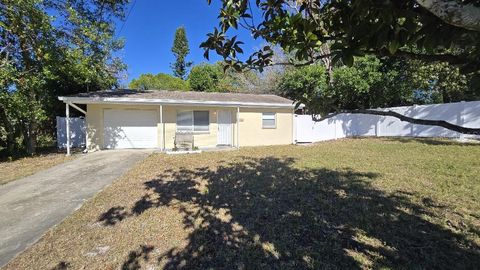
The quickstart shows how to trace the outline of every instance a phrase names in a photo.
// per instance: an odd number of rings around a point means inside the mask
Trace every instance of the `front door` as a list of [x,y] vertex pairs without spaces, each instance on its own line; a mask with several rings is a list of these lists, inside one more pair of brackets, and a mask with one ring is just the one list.
[[217,145],[232,145],[233,134],[232,129],[233,129],[232,122],[232,112],[227,110],[222,110],[218,111],[218,130],[217,141]]

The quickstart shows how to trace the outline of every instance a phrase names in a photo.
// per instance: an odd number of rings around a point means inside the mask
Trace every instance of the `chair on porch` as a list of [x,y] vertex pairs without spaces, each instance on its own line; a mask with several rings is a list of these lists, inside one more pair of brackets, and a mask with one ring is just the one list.
[[195,145],[194,144],[194,137],[193,133],[189,132],[177,132],[175,133],[174,144],[174,148],[177,149],[194,149]]

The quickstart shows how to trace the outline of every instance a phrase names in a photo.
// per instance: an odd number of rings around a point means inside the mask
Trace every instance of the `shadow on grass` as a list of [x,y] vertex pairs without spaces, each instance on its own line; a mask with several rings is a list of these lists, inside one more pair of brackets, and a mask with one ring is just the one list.
[[60,262],[53,268],[51,269],[54,270],[65,270],[70,269],[68,268],[72,265],[71,264],[67,262],[62,261]]
[[442,138],[425,138],[403,137],[382,137],[383,140],[388,141],[406,143],[411,143],[413,142],[420,143],[428,145],[432,145],[436,146],[440,145],[449,146],[455,145],[456,146],[476,146],[480,147],[480,143],[470,142],[463,142],[455,141],[454,139]]
[[150,208],[164,206],[174,207],[182,213],[184,228],[190,230],[187,247],[180,249],[173,249],[158,257],[158,263],[165,264],[165,269],[219,269],[357,269],[363,267],[374,268],[387,267],[411,269],[457,269],[474,268],[480,265],[479,247],[468,241],[462,236],[425,220],[422,216],[433,215],[422,206],[411,203],[407,194],[388,195],[372,187],[371,183],[378,175],[371,173],[358,172],[347,169],[338,170],[318,169],[298,169],[293,167],[294,160],[289,158],[283,159],[268,157],[264,158],[244,158],[242,162],[220,164],[215,170],[206,168],[171,170],[145,183],[148,195],[142,196],[127,215],[132,218]]
[[99,218],[98,221],[103,223],[106,226],[112,226],[120,222],[127,217],[127,212],[126,212],[124,207],[121,207],[117,206],[119,207],[114,207],[110,208],[107,212],[103,213]]
[[138,249],[130,252],[128,258],[123,264],[121,269],[124,270],[134,270],[141,269],[141,264],[140,266],[141,261],[148,261],[150,257],[150,253],[154,250],[154,246],[141,245]]

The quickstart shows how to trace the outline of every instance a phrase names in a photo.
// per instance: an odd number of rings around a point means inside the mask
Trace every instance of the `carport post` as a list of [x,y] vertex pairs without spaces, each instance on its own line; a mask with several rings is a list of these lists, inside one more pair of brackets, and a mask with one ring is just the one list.
[[69,105],[67,102],[66,105],[66,140],[67,156],[70,156],[70,124],[69,109]]
[[162,131],[161,134],[161,150],[164,151],[165,151],[165,126],[163,116],[163,106],[161,103],[160,108],[160,122]]
[[239,121],[240,117],[239,119],[240,113],[240,107],[237,107],[237,113],[236,118],[237,126],[236,131],[237,135],[236,133],[237,141],[237,149],[241,148],[240,147],[239,140]]

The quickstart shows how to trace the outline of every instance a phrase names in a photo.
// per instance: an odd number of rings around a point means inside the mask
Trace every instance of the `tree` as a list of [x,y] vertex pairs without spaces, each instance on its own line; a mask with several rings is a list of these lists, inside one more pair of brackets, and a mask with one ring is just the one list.
[[139,76],[139,78],[132,80],[129,85],[129,88],[143,90],[153,89],[160,90],[189,90],[190,88],[188,82],[176,77],[174,77],[168,74],[162,73],[155,75],[149,73],[143,74]]
[[175,62],[171,66],[174,76],[179,78],[183,80],[186,78],[187,72],[187,68],[191,66],[192,62],[186,62],[186,57],[189,53],[189,47],[188,40],[186,36],[186,32],[184,27],[180,27],[176,29],[173,45],[171,50],[175,57]]
[[265,89],[266,85],[261,82],[264,82],[257,72],[252,70],[238,71],[230,69],[226,69],[226,64],[222,62],[218,62],[213,64],[204,63],[193,67],[188,78],[188,81],[193,91],[222,92],[236,92],[259,93],[264,93],[269,90]]
[[416,87],[416,94],[415,98],[418,103],[443,103],[473,100],[480,97],[475,95],[468,85],[468,76],[460,73],[458,68],[448,65],[448,63],[438,63],[426,65],[418,61],[410,61],[412,72],[412,82]]
[[429,11],[442,20],[449,24],[462,28],[475,31],[480,31],[480,12],[479,5],[478,1],[463,1],[433,0],[417,0],[418,4],[422,6]]
[[[431,97],[434,92],[437,99],[451,98],[456,94],[454,101],[460,97],[464,97],[470,92],[468,88],[454,89],[436,80],[429,79],[439,77],[438,70],[444,69],[442,74],[451,74],[445,79],[449,80],[449,85],[462,85],[464,81],[463,75],[455,76],[458,72],[457,68],[445,64],[440,67],[436,64],[431,67],[424,65],[422,70],[418,65],[417,61],[406,61],[402,59],[393,59],[381,60],[372,56],[356,58],[353,67],[343,66],[336,67],[333,71],[333,83],[328,83],[328,73],[323,65],[318,64],[291,69],[282,77],[279,87],[283,95],[305,104],[310,113],[321,117],[315,119],[325,119],[331,117],[330,112],[339,112],[362,113],[369,112],[369,108],[388,107],[418,104],[426,104],[434,102]],[[380,115],[386,115],[383,111]]]
[[[4,0],[0,4],[0,127],[7,135],[5,140],[0,140],[10,155],[24,150],[31,154],[35,152],[38,134],[51,131],[55,125],[50,124],[60,108],[60,103],[57,99],[58,95],[71,94],[85,90],[94,90],[117,85],[118,77],[125,65],[112,53],[123,46],[123,42],[113,38],[115,18],[123,18],[124,10],[127,0],[97,1],[70,1]],[[19,140],[22,144],[18,145]]]
[[362,57],[355,61],[354,65],[350,67],[346,66],[342,66],[333,70],[333,81],[331,88],[335,98],[335,106],[338,108],[348,109],[367,108],[371,108],[376,99],[380,96],[378,92],[380,86],[383,78],[380,69],[381,64],[379,59],[369,56],[371,57]]
[[225,88],[225,84],[222,85],[222,81],[224,76],[221,66],[218,64],[210,64],[204,63],[194,66],[191,70],[188,79],[190,86],[194,91],[213,92],[224,92],[229,90]]
[[[214,51],[223,57],[228,65],[236,69],[253,68],[262,71],[265,67],[273,65],[290,65],[303,66],[312,64],[326,57],[331,57],[334,64],[340,62],[349,66],[353,65],[355,57],[371,54],[381,57],[398,57],[430,63],[446,62],[459,68],[460,72],[468,75],[472,83],[480,81],[480,51],[478,47],[480,40],[480,32],[478,25],[480,14],[480,0],[450,1],[441,0],[409,1],[371,1],[363,0],[315,1],[311,0],[301,1],[280,0],[276,1],[260,0],[254,2],[247,0],[231,1],[221,0],[222,5],[219,15],[219,27],[209,34],[207,40],[200,45],[206,50],[204,56],[208,59],[210,51]],[[243,42],[231,33],[240,27],[244,28],[251,32],[254,39],[262,39],[269,43],[280,47],[294,57],[286,62],[274,62],[272,58],[273,54],[271,46],[265,46],[252,54],[243,62],[238,56],[243,53]],[[480,129],[467,129],[450,125],[446,127],[456,131],[480,134]],[[422,120],[422,124],[437,125],[438,121]],[[401,117],[405,121],[420,123],[416,119]],[[362,110],[363,113],[380,114],[375,110]],[[325,52],[322,48],[325,44],[329,44],[330,52]],[[398,116],[391,112],[391,116]]]
[[[321,65],[312,65],[298,68],[287,71],[281,79],[278,86],[279,90],[282,95],[293,99],[307,105],[307,108],[329,108],[334,105],[332,103],[335,98],[333,97],[332,88],[328,86],[327,73],[325,67]],[[310,113],[326,113],[323,111],[314,111]]]
[[[441,61],[456,65],[466,73],[477,72],[480,68],[480,53],[477,48],[480,38],[480,29],[477,27],[480,15],[480,0],[456,1],[435,0],[413,1],[372,1],[362,0],[352,1],[348,0],[330,1],[298,1],[282,0],[276,1],[258,0],[253,6],[249,0],[230,1],[222,0],[222,7],[219,14],[219,27],[215,29],[201,45],[205,50],[205,57],[212,50],[224,57],[227,63],[236,68],[249,67],[261,69],[272,64],[288,64],[289,63],[272,63],[272,50],[270,46],[265,46],[254,53],[245,61],[240,61],[237,55],[243,52],[242,47],[243,42],[239,40],[236,35],[230,36],[231,29],[246,28],[255,39],[262,39],[285,50],[294,54],[295,58],[305,64],[313,63],[320,59],[333,56],[334,61],[341,59],[346,65],[351,65],[355,56],[369,54],[384,56],[396,55],[407,58],[431,62]],[[329,54],[322,54],[322,46],[327,43],[331,45]]]

